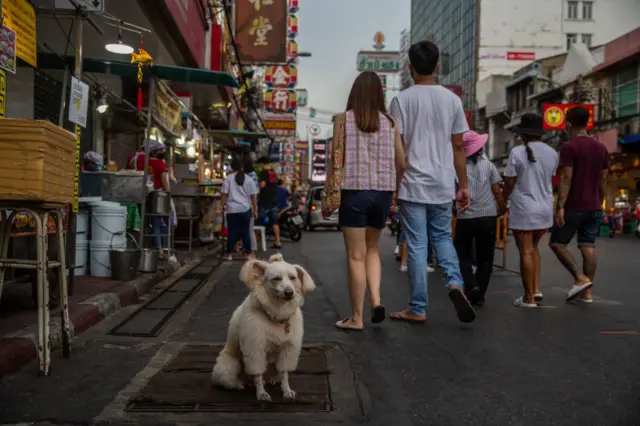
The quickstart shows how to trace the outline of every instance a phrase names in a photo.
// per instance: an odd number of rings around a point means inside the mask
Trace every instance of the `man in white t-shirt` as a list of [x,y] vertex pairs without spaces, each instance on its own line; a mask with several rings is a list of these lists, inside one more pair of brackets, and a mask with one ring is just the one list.
[[[433,76],[438,66],[439,52],[435,44],[427,40],[411,45],[409,51],[410,69],[415,85],[399,94],[391,103],[390,111],[402,135],[407,164],[403,179],[397,193],[404,230],[408,246],[408,272],[411,289],[411,298],[408,309],[392,314],[391,319],[422,323],[426,321],[426,309],[428,304],[427,283],[427,262],[428,246],[430,242],[434,245],[438,262],[444,271],[450,298],[461,322],[472,322],[476,316],[464,293],[464,285],[451,235],[453,199],[459,212],[469,208],[470,200],[466,169],[466,158],[462,140],[462,134],[469,130],[461,99],[446,88],[435,83]],[[456,176],[460,184],[456,194],[455,184]]]

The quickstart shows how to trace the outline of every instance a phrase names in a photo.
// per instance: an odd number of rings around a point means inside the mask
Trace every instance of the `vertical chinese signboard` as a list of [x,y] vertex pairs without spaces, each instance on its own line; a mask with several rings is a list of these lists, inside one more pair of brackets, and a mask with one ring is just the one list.
[[288,11],[289,7],[287,0],[236,0],[236,17],[235,21],[236,37],[240,62],[248,65],[283,64],[287,62]]

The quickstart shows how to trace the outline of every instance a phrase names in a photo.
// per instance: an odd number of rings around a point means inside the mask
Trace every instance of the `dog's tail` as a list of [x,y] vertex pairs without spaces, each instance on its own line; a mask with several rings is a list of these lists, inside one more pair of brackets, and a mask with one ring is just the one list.
[[277,253],[271,256],[270,255],[269,262],[271,263],[276,262],[280,262],[284,261],[283,255],[281,253]]

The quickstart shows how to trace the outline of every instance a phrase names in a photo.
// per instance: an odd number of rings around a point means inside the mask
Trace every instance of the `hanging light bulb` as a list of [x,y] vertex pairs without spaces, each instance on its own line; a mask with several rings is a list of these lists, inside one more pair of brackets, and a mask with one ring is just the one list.
[[99,103],[96,109],[100,114],[101,114],[105,113],[108,109],[109,106],[107,102],[106,95],[107,94],[103,94],[100,99]]
[[127,55],[131,54],[134,50],[132,46],[123,43],[122,32],[120,27],[118,27],[118,39],[117,43],[112,43],[105,45],[105,49],[110,52],[117,54]]

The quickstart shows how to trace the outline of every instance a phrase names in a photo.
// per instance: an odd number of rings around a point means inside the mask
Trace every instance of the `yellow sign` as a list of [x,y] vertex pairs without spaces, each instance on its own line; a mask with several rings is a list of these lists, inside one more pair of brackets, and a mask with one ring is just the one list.
[[6,116],[6,74],[4,70],[0,70],[0,118],[5,118]]
[[27,0],[2,0],[4,24],[16,31],[17,44],[17,57],[34,67],[37,67],[36,21],[35,8],[31,6]]

